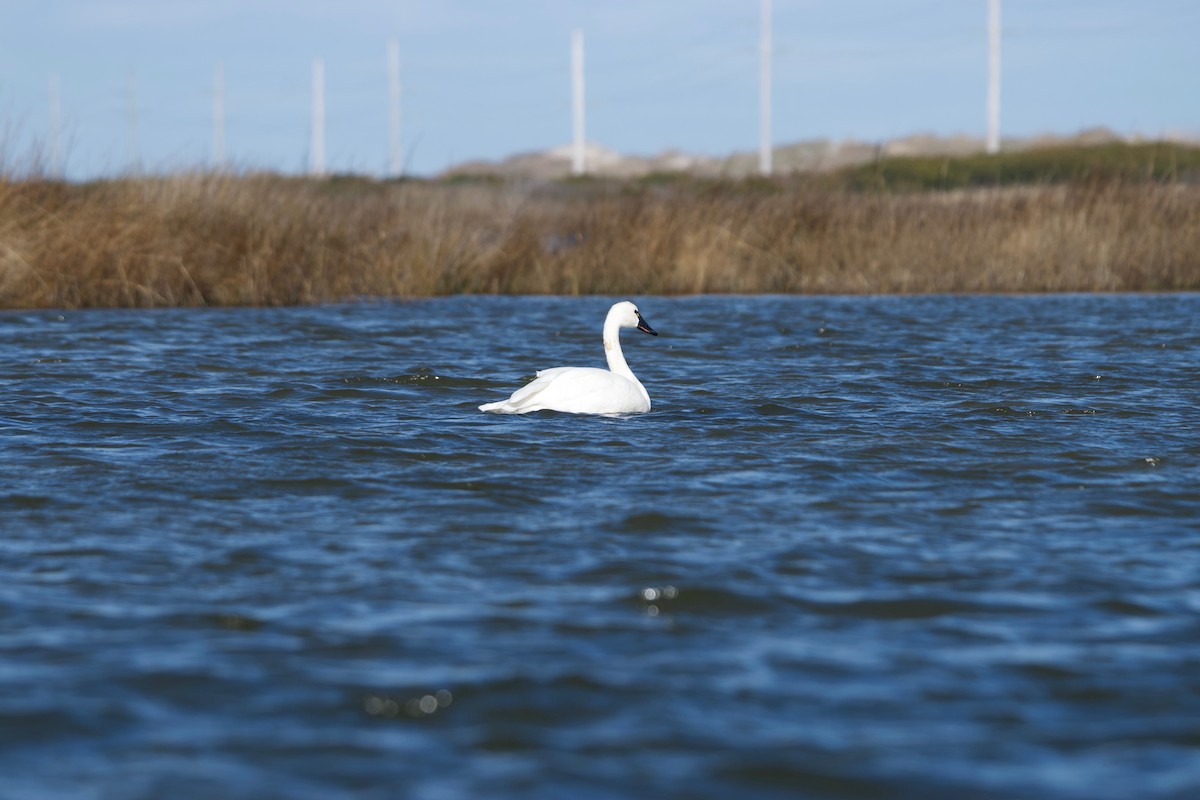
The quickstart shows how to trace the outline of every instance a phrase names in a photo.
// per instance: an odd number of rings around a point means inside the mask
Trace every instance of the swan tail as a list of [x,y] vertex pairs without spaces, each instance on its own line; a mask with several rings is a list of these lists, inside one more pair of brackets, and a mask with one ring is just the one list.
[[523,413],[539,409],[535,404],[535,399],[541,388],[532,392],[527,392],[525,387],[506,400],[486,404],[479,406],[480,411],[487,412],[514,414]]
[[478,406],[479,410],[486,413],[519,414],[526,413],[532,411],[539,410],[541,406],[535,406],[527,404],[514,403],[510,400],[485,404]]
[[513,393],[507,400],[498,402],[481,405],[479,409],[484,412],[490,412],[516,414],[539,410],[543,407],[537,397],[550,386],[552,381],[558,376],[572,369],[561,367],[538,371],[533,381]]

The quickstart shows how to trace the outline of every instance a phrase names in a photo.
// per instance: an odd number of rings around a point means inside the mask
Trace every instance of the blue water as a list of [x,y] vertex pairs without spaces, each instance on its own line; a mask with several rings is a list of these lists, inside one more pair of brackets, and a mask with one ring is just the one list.
[[598,329],[611,299],[464,298],[304,309],[0,312],[0,798],[611,798],[1197,798],[1200,784],[1200,295],[874,298],[633,298],[661,337],[624,332],[624,352],[655,403],[651,414],[621,418],[481,415],[477,405],[504,397],[542,367],[604,364]]

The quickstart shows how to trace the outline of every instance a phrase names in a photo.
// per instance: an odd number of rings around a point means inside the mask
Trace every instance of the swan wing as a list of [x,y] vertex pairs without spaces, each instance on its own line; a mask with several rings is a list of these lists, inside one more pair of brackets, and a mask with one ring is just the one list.
[[508,405],[520,407],[533,403],[540,394],[550,387],[555,378],[574,368],[566,367],[559,367],[536,372],[535,379],[514,393],[507,402]]
[[645,412],[649,410],[650,405],[639,385],[607,370],[582,367],[559,367],[538,372],[536,378],[513,394],[507,401],[480,406],[480,410],[507,413],[525,413],[541,410],[552,410],[571,413],[612,414]]
[[511,413],[524,413],[539,410],[544,406],[537,405],[537,397],[547,389],[556,376],[571,369],[568,366],[537,371],[535,379],[516,391],[505,401],[490,403],[479,406],[480,410],[486,412]]

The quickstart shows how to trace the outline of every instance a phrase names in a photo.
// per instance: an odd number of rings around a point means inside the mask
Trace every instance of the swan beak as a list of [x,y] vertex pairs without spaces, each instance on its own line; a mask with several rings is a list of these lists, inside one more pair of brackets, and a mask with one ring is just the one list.
[[643,319],[640,314],[637,315],[638,319],[637,331],[638,330],[642,331],[651,335],[658,336],[657,332]]

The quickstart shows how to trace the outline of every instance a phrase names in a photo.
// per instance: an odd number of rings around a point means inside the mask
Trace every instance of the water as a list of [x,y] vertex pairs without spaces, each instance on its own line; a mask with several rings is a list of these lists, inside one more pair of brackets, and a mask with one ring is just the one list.
[[615,797],[1186,798],[1200,796],[1200,295],[875,298],[635,298],[659,338],[624,332],[625,353],[655,401],[651,414],[625,418],[480,415],[477,404],[507,396],[539,367],[603,364],[598,332],[608,299],[472,298],[295,309],[0,313],[0,797],[599,798]]

